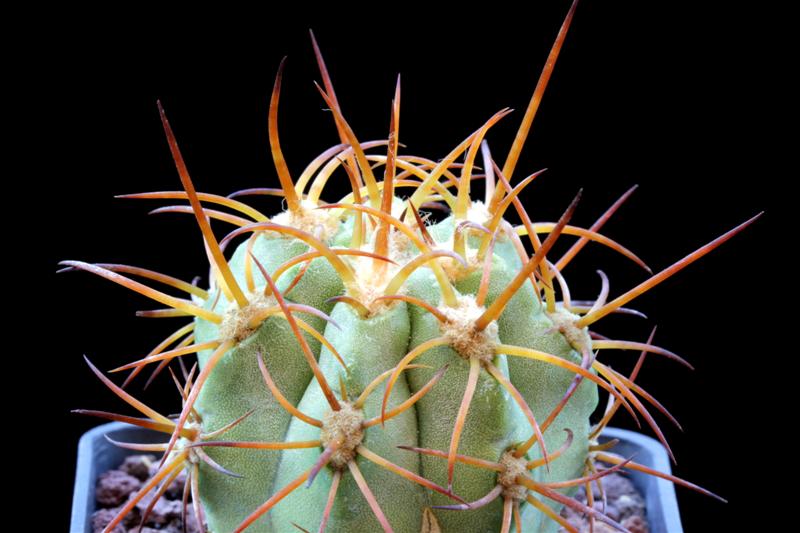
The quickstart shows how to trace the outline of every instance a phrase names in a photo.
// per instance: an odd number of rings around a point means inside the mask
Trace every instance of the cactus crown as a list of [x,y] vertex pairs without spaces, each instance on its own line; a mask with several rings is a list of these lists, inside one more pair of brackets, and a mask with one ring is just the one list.
[[[284,64],[279,67],[270,103],[268,137],[281,188],[248,189],[225,197],[196,191],[163,108],[158,109],[184,190],[124,195],[128,198],[189,201],[156,210],[193,214],[201,231],[211,268],[208,289],[139,267],[64,261],[64,270],[86,270],[166,305],[141,315],[190,319],[143,358],[111,371],[129,373],[119,387],[86,359],[93,373],[144,419],[97,411],[80,411],[166,433],[164,444],[114,443],[124,447],[164,453],[158,472],[106,527],[109,532],[150,492],[153,504],[184,468],[197,519],[215,533],[254,531],[550,531],[559,526],[575,531],[557,512],[565,505],[622,532],[626,529],[603,513],[570,497],[571,491],[623,468],[647,472],[719,499],[707,490],[613,453],[613,442],[601,442],[599,435],[620,408],[645,421],[670,450],[649,408],[678,423],[636,380],[648,352],[691,366],[681,357],[652,343],[609,339],[592,330],[595,323],[610,313],[641,315],[627,304],[732,237],[758,217],[749,220],[654,275],[634,253],[598,231],[635,189],[630,189],[588,229],[569,225],[580,192],[556,223],[534,223],[518,196],[541,172],[512,183],[516,164],[578,2],[572,3],[502,169],[494,160],[484,136],[509,110],[500,110],[439,161],[399,153],[400,78],[392,101],[388,139],[360,142],[342,114],[318,45],[311,35],[323,82],[318,91],[333,114],[340,139],[293,179],[282,153],[278,130],[278,108]],[[563,272],[589,241],[612,248],[650,272],[650,278],[609,301],[609,279],[600,271],[601,291],[593,302],[572,301]],[[151,380],[167,368],[178,389],[182,407],[177,419],[161,415],[125,390],[137,376],[152,366]],[[605,349],[642,352],[632,374],[623,375],[601,360]],[[287,210],[270,218],[240,200],[245,195],[282,196]],[[337,171],[349,180],[351,193],[332,204],[321,199],[327,183]],[[579,238],[562,257],[552,258],[552,245],[565,234]],[[589,424],[601,389],[609,403],[598,423]],[[236,228],[218,241],[210,221],[232,224]],[[183,294],[176,297],[134,279],[161,283]],[[472,199],[471,183],[483,180],[485,197]],[[451,214],[435,223],[424,213],[438,210]],[[222,252],[239,237],[244,237],[229,259]],[[179,363],[182,380],[171,369],[172,361]],[[184,361],[194,355],[198,361],[188,370]],[[521,223],[507,221],[512,207]]]

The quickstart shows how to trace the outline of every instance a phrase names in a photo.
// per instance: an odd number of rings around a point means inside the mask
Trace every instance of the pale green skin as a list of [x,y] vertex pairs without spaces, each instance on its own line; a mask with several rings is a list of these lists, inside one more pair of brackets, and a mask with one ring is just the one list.
[[[256,352],[262,352],[271,375],[287,399],[308,415],[321,419],[330,408],[285,320],[275,317],[266,320],[257,332],[222,358],[203,388],[196,405],[206,432],[224,426],[256,406],[258,411],[221,439],[247,441],[294,441],[319,439],[320,429],[290,416],[273,398],[263,382],[256,363]],[[339,376],[344,376],[351,402],[375,376],[396,365],[407,352],[424,341],[442,335],[436,318],[418,307],[400,302],[365,320],[345,304],[327,305],[325,300],[344,291],[341,282],[326,260],[319,258],[286,299],[309,305],[331,313],[342,329],[305,314],[296,315],[324,333],[347,363],[349,376],[330,352],[306,335],[324,375],[339,397]],[[447,486],[447,461],[398,449],[399,444],[447,450],[468,374],[468,362],[447,346],[429,351],[415,361],[433,368],[408,370],[397,381],[389,401],[389,409],[420,389],[443,365],[450,365],[441,380],[413,407],[393,419],[365,430],[363,444],[375,453],[442,486]],[[201,465],[200,493],[212,533],[232,532],[251,512],[316,462],[322,448],[279,451],[209,448],[208,453],[227,469],[246,476],[242,479],[230,478]],[[530,438],[531,426],[509,393],[482,369],[458,448],[458,453],[495,461],[514,444]],[[356,462],[395,532],[419,533],[424,507],[457,503],[358,457]],[[551,463],[549,473],[540,467],[531,473],[536,480],[564,480],[580,476],[588,448],[589,416],[597,405],[597,386],[585,380],[557,420],[544,434],[548,450],[553,451],[565,441],[565,426],[574,431],[574,443],[564,455]],[[538,349],[580,363],[580,358],[557,331],[545,333],[552,325],[528,282],[509,302],[498,322],[500,342]],[[493,361],[520,391],[540,423],[561,398],[574,375],[536,361],[501,355]],[[302,484],[247,530],[255,533],[296,532],[293,522],[313,532],[320,522],[334,471],[325,466],[309,488]],[[345,468],[327,528],[331,532],[371,533],[382,530],[349,471]],[[502,498],[480,509],[465,511],[434,510],[443,533],[496,532],[501,528]],[[519,269],[521,263],[509,239],[501,238],[495,246],[487,304],[492,301]],[[453,491],[468,502],[482,497],[497,484],[495,473],[464,465],[456,465]],[[286,260],[308,250],[307,245],[291,239],[261,237],[253,252],[270,273]],[[440,305],[440,290],[430,270],[422,267],[406,282],[406,293]],[[522,505],[524,532],[553,532],[558,526],[526,503]],[[476,270],[454,284],[461,294],[475,294],[482,273]],[[371,394],[363,409],[367,419],[379,414],[384,389],[381,385]],[[217,326],[197,319],[196,341],[203,342],[217,338]],[[444,243],[452,232],[451,218],[428,229],[436,241]],[[237,279],[244,288],[242,244],[229,262]],[[348,244],[348,223],[330,243],[340,246]],[[278,280],[281,290],[293,279],[296,267]],[[528,453],[528,459],[541,456],[537,443]],[[201,366],[209,359],[210,351],[199,354]],[[254,268],[259,289],[265,282]],[[223,297],[217,306],[228,306]]]
[[[410,325],[405,303],[400,303],[379,316],[362,320],[345,304],[337,304],[332,315],[342,326],[341,332],[330,326],[326,328],[326,336],[345,359],[350,372],[348,377],[341,366],[324,347],[320,359],[320,365],[329,383],[337,384],[340,375],[346,379],[346,385],[352,401],[378,375],[396,365],[405,354],[410,331]],[[418,533],[422,510],[428,498],[421,488],[359,456],[357,463],[382,509],[396,532]],[[363,444],[373,452],[419,475],[419,458],[414,454],[398,449],[397,444],[413,442],[417,431],[417,417],[414,409],[410,409],[387,421],[384,429],[377,425],[365,430]],[[317,528],[321,519],[333,472],[327,467],[308,489],[300,487],[274,509],[274,522],[281,525],[275,531],[291,531],[290,523],[294,522],[310,530]],[[380,526],[348,470],[342,478],[327,530],[360,533],[382,531]],[[313,465],[319,456],[319,448],[283,451],[274,489],[279,489]],[[299,405],[302,411],[320,419],[330,409],[316,381],[312,381]],[[319,439],[319,429],[294,418],[291,422],[286,441]],[[402,376],[397,382],[389,401],[389,407],[399,404],[410,396],[406,381]],[[367,419],[380,415],[382,394],[372,393],[363,409]]]
[[[459,453],[496,460],[513,444],[527,437],[530,427],[523,414],[506,390],[487,371],[481,370],[459,445]],[[417,404],[420,425],[419,446],[448,451],[455,421],[467,382],[469,363],[447,345],[425,352],[416,362],[437,368],[449,363],[449,368],[443,380]],[[434,511],[444,531],[496,532],[502,516],[502,501],[499,499],[485,507],[468,513],[442,510]],[[463,465],[456,465],[453,486],[454,492],[467,501],[477,500],[496,486],[496,473]],[[429,313],[416,306],[412,308],[412,347],[441,335],[438,321]],[[417,272],[408,283],[408,293],[434,304],[439,304],[440,291],[432,273],[426,269]],[[423,455],[422,460],[423,476],[443,486],[447,486],[447,460]],[[409,381],[413,390],[419,390],[430,378],[433,370],[416,369],[409,371]],[[447,505],[455,503],[441,494],[431,494],[433,505]],[[508,376],[506,356],[497,356],[492,363]],[[471,285],[478,286],[480,273],[466,279],[460,288]],[[490,292],[496,294],[498,287],[493,283]]]
[[[257,441],[283,441],[291,417],[276,401],[264,383],[256,361],[257,353],[263,354],[268,370],[286,398],[295,405],[299,402],[312,377],[312,372],[287,322],[281,318],[273,317],[266,320],[256,333],[225,355],[211,374],[195,404],[207,432],[219,429],[254,408],[255,412],[239,425],[222,436],[222,440]],[[201,496],[211,532],[232,532],[250,513],[268,497],[279,460],[277,452],[240,449],[208,448],[207,453],[226,468],[246,477],[239,479],[221,474],[201,463],[200,478]],[[289,300],[330,311],[331,307],[325,300],[341,292],[342,286],[335,272],[326,260],[315,260],[304,277],[287,296]],[[272,272],[287,260],[309,250],[301,241],[280,238],[259,237],[253,247],[253,253],[268,271]],[[217,325],[197,319],[195,333],[197,343],[219,338]],[[245,243],[235,251],[230,263],[240,286],[245,287],[243,261],[246,249]],[[301,318],[319,331],[323,330],[325,321],[307,314],[299,314]],[[251,527],[253,531],[271,531],[268,514]],[[296,266],[278,280],[278,288],[285,288],[295,276]],[[254,265],[253,274],[257,290],[263,291],[265,280]],[[306,334],[306,338],[316,357],[319,353],[320,343]],[[202,367],[213,352],[205,351],[198,355]],[[215,306],[223,311],[228,304],[223,294]]]

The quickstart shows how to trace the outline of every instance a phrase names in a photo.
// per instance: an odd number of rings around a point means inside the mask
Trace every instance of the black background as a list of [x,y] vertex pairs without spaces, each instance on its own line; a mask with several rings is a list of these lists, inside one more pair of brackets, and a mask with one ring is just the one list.
[[[289,54],[281,102],[280,125],[285,156],[295,176],[319,152],[338,141],[332,120],[311,81],[319,79],[306,30],[313,26],[327,60],[343,110],[361,141],[386,136],[395,76],[402,72],[401,140],[410,152],[438,159],[502,107],[516,108],[487,137],[496,159],[503,161],[568,4],[562,1],[530,6],[528,13],[489,3],[456,19],[397,5],[395,15],[338,7],[287,17],[257,12],[224,13],[195,11],[180,14],[85,11],[53,12],[41,33],[47,49],[30,68],[32,104],[26,131],[29,173],[17,183],[47,206],[33,218],[43,225],[27,241],[50,300],[37,300],[33,316],[47,308],[48,319],[34,328],[32,341],[44,340],[48,349],[26,362],[31,373],[44,364],[47,427],[59,429],[47,456],[56,472],[55,531],[68,519],[77,439],[96,422],[67,413],[72,408],[126,409],[89,373],[80,356],[86,352],[103,370],[142,355],[179,324],[173,320],[135,319],[135,309],[159,307],[89,274],[54,275],[60,259],[136,264],[188,279],[207,272],[198,229],[189,215],[146,215],[158,203],[112,199],[116,193],[178,189],[180,185],[160,127],[155,102],[162,100],[198,189],[223,194],[251,186],[278,186],[268,151],[266,119],[268,97],[280,57]],[[775,371],[773,298],[783,290],[773,269],[783,260],[775,247],[777,179],[787,173],[779,161],[790,143],[775,130],[785,111],[781,35],[772,22],[781,15],[745,7],[698,7],[696,3],[584,1],[580,7],[514,178],[548,167],[523,197],[535,220],[555,220],[581,186],[585,195],[573,221],[585,227],[633,183],[641,187],[604,229],[658,270],[763,209],[768,213],[744,233],[636,302],[651,319],[608,318],[597,329],[613,337],[644,340],[653,322],[660,326],[655,342],[681,354],[697,366],[694,373],[655,356],[648,361],[640,381],[684,423],[685,435],[658,417],[678,457],[675,472],[732,500],[728,506],[678,488],[686,531],[724,530],[756,515],[743,488],[763,480],[758,457],[773,445],[763,419],[779,401],[761,393],[760,385]],[[613,297],[646,278],[643,272],[623,258],[591,244],[566,271],[574,298],[591,298],[599,288],[598,267],[610,275]],[[173,413],[178,404],[166,377],[140,396],[154,406]],[[635,355],[609,351],[604,357],[622,369]],[[337,198],[347,181],[341,176],[332,180],[327,199]],[[622,412],[614,424],[632,428],[631,420]],[[279,204],[256,201],[271,213]]]

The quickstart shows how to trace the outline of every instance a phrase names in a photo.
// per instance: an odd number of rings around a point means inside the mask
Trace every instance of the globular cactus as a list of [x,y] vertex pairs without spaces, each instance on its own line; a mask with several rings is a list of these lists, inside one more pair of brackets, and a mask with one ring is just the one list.
[[[210,264],[210,286],[207,290],[165,275],[129,266],[63,261],[66,270],[86,269],[168,306],[144,314],[192,319],[143,358],[114,370],[131,372],[120,387],[89,363],[93,371],[112,391],[147,418],[136,418],[97,411],[82,411],[167,433],[165,444],[117,443],[134,449],[164,452],[158,472],[105,529],[110,532],[148,493],[158,497],[185,468],[197,518],[214,533],[316,531],[367,532],[542,532],[573,528],[558,514],[564,504],[622,532],[625,528],[591,506],[570,498],[571,491],[617,470],[633,468],[717,497],[700,487],[614,454],[611,445],[599,443],[598,436],[620,407],[644,419],[669,448],[646,404],[674,420],[660,403],[634,382],[647,352],[688,364],[676,354],[647,342],[611,340],[589,329],[609,313],[639,314],[626,304],[721,244],[752,222],[754,217],[609,302],[609,281],[601,271],[602,289],[595,301],[572,301],[562,272],[589,240],[608,246],[649,270],[630,250],[597,232],[633,190],[629,190],[589,230],[569,225],[579,194],[556,223],[533,223],[517,195],[540,174],[512,183],[516,163],[574,13],[574,3],[559,33],[503,168],[495,163],[484,139],[489,129],[509,112],[504,110],[491,117],[439,162],[399,153],[400,85],[398,77],[387,140],[360,143],[342,114],[317,44],[313,42],[323,81],[320,93],[334,116],[341,143],[320,154],[294,181],[282,154],[278,134],[278,110],[283,64],[278,70],[269,112],[269,141],[281,189],[249,189],[226,197],[196,192],[164,111],[158,108],[184,190],[128,195],[132,198],[188,200],[189,205],[169,206],[159,210],[194,214],[201,230]],[[123,390],[133,378],[153,364],[157,375],[177,358],[183,370],[182,409],[177,419],[161,415]],[[642,353],[632,375],[623,375],[600,361],[599,350],[634,350]],[[287,210],[269,218],[236,198],[251,194],[282,195]],[[349,180],[352,192],[332,205],[320,199],[327,182],[338,171]],[[557,261],[547,254],[562,234],[579,238]],[[147,286],[127,276],[144,277],[186,293],[178,298]],[[211,230],[211,219],[231,224],[237,228],[219,241]],[[600,394],[609,396],[608,406],[598,424],[589,424]],[[428,220],[423,212],[442,209],[452,213],[439,221]],[[470,197],[472,182],[484,181],[484,199]],[[227,260],[222,252],[238,237],[245,237]],[[196,354],[198,364],[187,372],[183,360]],[[513,208],[522,223],[514,225],[505,217]]]

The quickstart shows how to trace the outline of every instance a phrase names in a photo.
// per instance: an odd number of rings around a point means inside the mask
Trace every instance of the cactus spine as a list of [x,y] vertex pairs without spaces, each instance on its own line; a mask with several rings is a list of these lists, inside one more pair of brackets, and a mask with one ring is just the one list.
[[[342,114],[318,46],[313,40],[324,83],[319,92],[334,115],[341,142],[321,155],[294,181],[281,152],[278,131],[278,106],[283,68],[281,63],[272,94],[269,121],[270,145],[281,187],[248,192],[283,195],[287,209],[270,218],[237,199],[196,192],[163,108],[159,110],[184,191],[128,196],[188,200],[189,205],[163,209],[195,214],[212,265],[209,290],[136,267],[64,261],[65,268],[86,270],[137,291],[169,307],[164,316],[187,316],[191,320],[145,358],[115,370],[131,371],[125,385],[152,364],[158,373],[174,360],[197,354],[197,365],[183,374],[181,415],[173,420],[154,411],[90,366],[114,393],[147,417],[139,419],[95,411],[87,413],[141,425],[168,434],[165,445],[120,445],[163,452],[161,469],[106,528],[110,532],[147,493],[159,494],[186,468],[197,519],[215,533],[313,531],[479,532],[554,531],[567,523],[557,514],[564,504],[621,531],[625,529],[605,515],[570,498],[573,489],[618,469],[645,469],[598,442],[598,434],[620,407],[643,418],[667,445],[646,404],[671,415],[635,381],[640,365],[627,377],[600,362],[599,350],[618,349],[654,353],[689,365],[676,354],[647,342],[613,340],[591,335],[590,326],[611,312],[636,313],[624,305],[735,235],[756,216],[609,302],[608,279],[601,272],[602,290],[593,302],[572,302],[562,271],[589,240],[606,245],[648,268],[636,255],[598,232],[632,189],[588,230],[570,225],[580,193],[556,224],[533,224],[517,196],[539,173],[512,184],[516,162],[575,10],[572,4],[503,168],[495,164],[484,136],[508,111],[497,112],[439,162],[398,154],[400,83],[398,77],[387,140],[360,143]],[[337,171],[348,177],[352,192],[333,205],[320,200],[327,181]],[[547,254],[562,235],[578,236],[576,244],[556,262]],[[159,281],[187,294],[182,299],[146,286],[129,275]],[[606,415],[593,427],[588,419],[598,405],[598,392],[610,397]],[[419,210],[442,206],[453,214],[438,222],[426,220]],[[238,227],[219,242],[211,229],[212,218]],[[469,189],[477,178],[485,182],[485,197],[478,201]],[[713,496],[708,491],[667,474],[652,473]],[[228,260],[222,253],[227,244],[243,237]],[[508,222],[512,207],[522,224]],[[212,203],[228,208],[228,213],[209,208]],[[383,180],[376,179],[375,168],[383,168]]]

